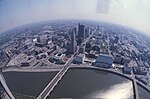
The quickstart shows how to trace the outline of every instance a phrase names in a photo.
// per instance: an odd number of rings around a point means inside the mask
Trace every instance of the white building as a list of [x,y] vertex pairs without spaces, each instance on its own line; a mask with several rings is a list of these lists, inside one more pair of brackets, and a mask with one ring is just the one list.
[[57,53],[54,57],[55,59],[62,60],[65,56],[65,54],[59,53]]

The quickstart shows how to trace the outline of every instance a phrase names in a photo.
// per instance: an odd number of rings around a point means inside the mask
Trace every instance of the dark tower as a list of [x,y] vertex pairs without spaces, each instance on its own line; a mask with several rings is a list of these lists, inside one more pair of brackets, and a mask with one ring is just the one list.
[[85,26],[80,24],[78,24],[78,44],[80,45],[83,41],[85,38]]
[[117,37],[116,35],[114,42],[115,43],[117,44],[119,39],[118,35]]
[[90,28],[88,26],[85,30],[85,38],[87,38],[89,36],[90,32]]
[[75,31],[72,31],[71,34],[71,45],[70,48],[71,46],[70,51],[71,54],[75,53],[77,46],[76,38]]

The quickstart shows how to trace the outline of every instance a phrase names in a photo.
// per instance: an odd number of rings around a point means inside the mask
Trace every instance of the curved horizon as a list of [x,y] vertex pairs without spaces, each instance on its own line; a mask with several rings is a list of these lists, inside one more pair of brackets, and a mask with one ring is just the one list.
[[74,19],[102,21],[117,24],[134,28],[143,32],[149,35],[150,35],[150,17],[149,19],[150,13],[149,15],[150,7],[150,2],[147,0],[134,0],[130,1],[124,0],[91,0],[87,2],[87,0],[75,0],[77,1],[71,0],[43,0],[42,2],[39,0],[11,0],[7,1],[5,0],[1,0],[0,3],[0,15],[1,13],[0,20],[0,32],[4,32],[14,28],[20,26],[27,24],[43,21],[49,20],[68,19]]

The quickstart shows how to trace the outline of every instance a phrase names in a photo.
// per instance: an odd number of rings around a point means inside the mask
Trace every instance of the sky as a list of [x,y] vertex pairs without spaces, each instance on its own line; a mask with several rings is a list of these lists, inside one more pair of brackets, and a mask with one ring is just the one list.
[[128,26],[144,32],[149,35],[150,35],[150,0],[0,0],[0,33],[16,27],[19,26],[31,23],[42,21],[58,19],[80,19],[89,20],[104,21],[117,24]]

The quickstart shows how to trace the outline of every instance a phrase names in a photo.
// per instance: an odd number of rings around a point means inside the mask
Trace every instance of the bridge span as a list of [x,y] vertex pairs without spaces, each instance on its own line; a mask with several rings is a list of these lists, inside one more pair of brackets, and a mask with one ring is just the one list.
[[128,79],[132,80],[134,94],[134,98],[137,99],[139,99],[139,95],[137,85],[137,83],[135,79],[134,74],[130,76],[126,75],[116,71],[109,69],[111,70],[107,69],[101,68],[90,66],[85,66],[79,65],[81,66],[75,65],[70,65],[72,66],[67,66],[61,69],[59,72],[47,86],[38,97],[37,99],[46,99],[50,94],[56,86],[58,83],[62,78],[68,70],[69,69],[73,68],[82,69],[82,68],[87,69],[93,69],[105,71],[110,72],[116,74],[120,76],[122,76]]
[[10,98],[11,99],[15,99],[15,98],[11,92],[7,85],[4,77],[2,73],[0,71],[0,81],[2,86],[7,94]]
[[37,98],[38,99],[46,99],[46,97],[51,93],[49,92],[53,92],[52,91],[57,84],[65,74],[69,68],[70,67],[63,67],[59,72],[52,80],[45,88]]
[[137,83],[135,79],[135,76],[132,69],[131,75],[133,83],[134,94],[134,98],[137,99],[139,99],[139,95],[137,85]]

